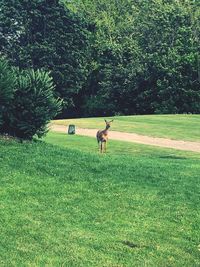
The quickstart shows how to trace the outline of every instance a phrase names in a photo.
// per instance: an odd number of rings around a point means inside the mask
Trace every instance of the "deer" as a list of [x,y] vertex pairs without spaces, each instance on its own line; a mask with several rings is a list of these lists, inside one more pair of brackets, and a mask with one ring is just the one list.
[[[108,134],[108,130],[111,126],[111,124],[113,121],[114,120],[109,121],[105,120],[106,126],[107,127],[103,130],[99,130],[96,135],[97,140],[98,144],[98,146],[100,150],[101,153],[106,152],[107,148]],[[99,146],[100,143],[100,148]]]

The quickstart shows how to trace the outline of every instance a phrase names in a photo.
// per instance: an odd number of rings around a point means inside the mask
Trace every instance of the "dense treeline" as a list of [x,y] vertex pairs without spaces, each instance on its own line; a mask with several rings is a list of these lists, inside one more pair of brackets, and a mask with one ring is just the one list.
[[85,116],[127,114],[172,113],[200,113],[200,61],[199,57],[200,3],[196,0],[72,0],[58,1],[34,0],[30,2],[23,0],[10,1],[2,0],[0,8],[0,45],[1,53],[9,58],[12,64],[23,69],[29,68],[50,70],[56,87],[56,94],[64,99],[63,116]]
[[93,62],[87,85],[83,92],[84,97],[83,101],[84,111],[87,115],[100,115],[121,113],[126,114],[171,113],[181,113],[185,112],[200,113],[200,69],[198,56],[199,52],[199,33],[200,5],[199,1],[181,0],[144,0],[140,1],[120,0],[112,0],[108,1],[104,0],[97,1],[85,0],[78,1],[71,1],[70,7],[74,12],[81,13],[83,17],[87,17],[91,23],[95,24],[95,35],[93,47]]

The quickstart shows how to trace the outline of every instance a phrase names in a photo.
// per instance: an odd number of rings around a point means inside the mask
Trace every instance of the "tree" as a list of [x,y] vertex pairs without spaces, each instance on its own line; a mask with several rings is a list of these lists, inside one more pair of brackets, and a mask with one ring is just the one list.
[[73,105],[73,98],[80,90],[87,76],[88,58],[89,49],[88,48],[88,35],[87,26],[85,22],[68,10],[60,1],[56,0],[47,1],[45,0],[35,0],[31,1],[23,0],[17,0],[13,1],[2,0],[0,4],[0,50],[2,54],[7,56],[12,64],[22,69],[32,68],[36,70],[42,68],[51,72],[56,88],[57,95],[63,98],[65,106]]
[[[197,62],[198,52],[198,42],[194,37],[192,28],[194,27],[191,18],[193,13],[192,6],[192,1],[144,1],[139,3],[137,7],[139,12],[136,22],[136,34],[143,56],[141,63],[146,67],[141,82],[145,81],[142,95],[148,98],[153,112],[160,113],[177,113],[190,112],[198,113],[200,110],[200,97],[198,75],[198,66]],[[140,81],[138,81],[140,87]]]
[[69,7],[75,12],[81,13],[95,24],[95,39],[93,45],[93,63],[89,78],[82,94],[84,103],[83,108],[87,115],[109,115],[117,113],[132,114],[165,113],[181,113],[185,112],[200,113],[200,93],[199,89],[200,83],[199,44],[199,34],[200,4],[195,0],[179,0],[175,1],[161,0],[126,1],[122,0],[117,1],[113,0],[109,1],[101,0],[97,1],[87,0],[80,0],[78,1],[70,1]]

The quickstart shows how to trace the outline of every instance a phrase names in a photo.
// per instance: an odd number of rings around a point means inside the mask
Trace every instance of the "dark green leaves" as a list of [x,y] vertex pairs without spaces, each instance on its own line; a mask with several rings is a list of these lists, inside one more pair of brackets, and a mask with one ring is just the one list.
[[2,118],[5,113],[10,103],[14,96],[15,86],[16,82],[16,78],[12,69],[9,65],[7,61],[3,58],[0,61],[0,128],[2,123]]
[[1,109],[2,126],[0,132],[5,133],[24,139],[32,139],[35,134],[39,137],[45,134],[47,123],[58,114],[61,110],[62,101],[55,98],[54,93],[55,85],[54,87],[53,81],[48,72],[41,70],[33,71],[35,70],[28,70],[20,71],[17,69],[10,69],[6,61],[2,60],[0,62],[1,75],[0,75]]
[[3,54],[7,56],[13,64],[21,69],[25,69],[29,68],[50,70],[55,84],[56,94],[63,99],[66,107],[73,101],[73,98],[79,91],[87,76],[88,41],[88,33],[86,25],[79,17],[71,12],[61,3],[57,1],[34,0],[30,2],[23,0],[9,1],[3,0],[0,4],[1,15],[0,16],[0,25],[2,32],[0,35],[0,48]]

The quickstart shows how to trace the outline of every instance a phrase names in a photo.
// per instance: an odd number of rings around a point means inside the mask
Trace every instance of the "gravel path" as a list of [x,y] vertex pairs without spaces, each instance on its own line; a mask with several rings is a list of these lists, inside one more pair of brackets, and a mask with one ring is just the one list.
[[[184,150],[196,152],[200,152],[200,142],[192,142],[188,141],[176,140],[161,138],[147,136],[135,134],[133,133],[129,133],[114,131],[109,131],[109,139],[121,141],[125,141],[143,144],[157,146],[161,147],[172,148],[180,150]],[[99,129],[90,129],[76,128],[76,134],[85,136],[96,137],[96,133]],[[50,125],[50,130],[53,131],[66,133],[68,128],[67,126],[62,125],[58,125],[52,124],[54,125]]]

